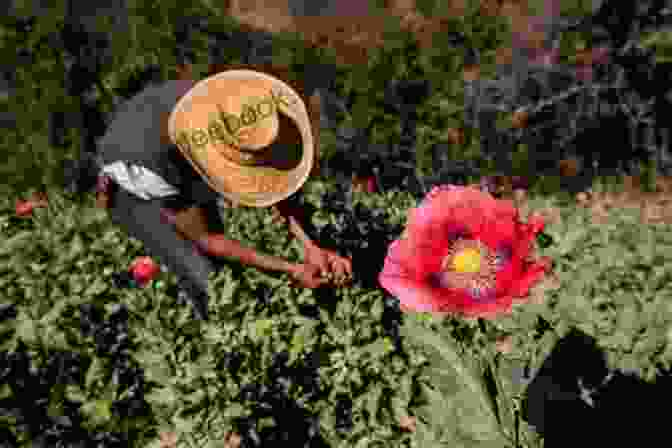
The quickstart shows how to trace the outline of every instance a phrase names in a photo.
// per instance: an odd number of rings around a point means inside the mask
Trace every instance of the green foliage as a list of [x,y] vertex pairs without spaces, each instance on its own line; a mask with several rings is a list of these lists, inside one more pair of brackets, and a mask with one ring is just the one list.
[[[159,419],[167,424],[178,421],[180,413],[189,407],[212,402],[215,406],[203,411],[194,422],[204,422],[213,418],[227,427],[233,418],[251,412],[247,404],[236,401],[241,385],[251,382],[268,383],[272,380],[264,375],[274,353],[285,350],[290,352],[290,365],[301,361],[306,354],[317,351],[324,360],[331,360],[319,370],[325,394],[318,401],[305,403],[312,411],[320,415],[325,435],[335,444],[342,439],[327,422],[334,422],[335,396],[345,392],[353,398],[356,426],[348,440],[351,445],[364,439],[388,443],[398,438],[393,429],[396,415],[405,413],[411,397],[407,389],[402,396],[392,395],[396,407],[392,408],[381,399],[380,394],[398,389],[399,384],[411,381],[415,369],[393,353],[391,342],[382,336],[381,319],[383,291],[340,289],[329,295],[290,287],[285,278],[275,278],[252,269],[245,269],[238,276],[226,267],[212,280],[211,300],[212,320],[197,330],[200,337],[187,341],[184,337],[184,326],[190,324],[187,310],[165,310],[165,305],[158,303],[148,314],[141,341],[139,358],[150,376],[163,385],[152,393],[152,403]],[[287,231],[271,223],[268,211],[248,209],[224,212],[230,236],[262,250],[292,259],[299,258],[298,245],[288,242]],[[215,368],[217,360],[230,351],[243,355],[238,382]],[[321,306],[320,317],[314,320],[301,316],[297,307],[308,304]],[[188,425],[183,437],[215,436],[204,428]],[[306,401],[302,390],[294,384],[290,392],[298,402]],[[272,290],[272,296],[264,306],[259,305],[261,289]],[[184,395],[184,390],[201,390],[197,395]],[[185,364],[185,353],[189,353],[194,363]]]
[[[4,350],[16,349],[19,339],[37,352],[59,349],[79,351],[93,359],[84,384],[66,389],[67,395],[82,402],[81,411],[91,427],[112,428],[124,423],[108,412],[116,392],[105,372],[106,361],[95,357],[91,344],[78,332],[76,306],[94,300],[103,303],[124,302],[131,312],[131,335],[136,345],[133,356],[144,369],[150,385],[147,395],[157,426],[176,428],[185,441],[217,440],[235,418],[252,411],[237,395],[242,385],[249,382],[268,382],[267,369],[274,353],[285,349],[291,354],[290,364],[301,363],[305,355],[314,351],[327,361],[320,369],[324,395],[308,401],[300,386],[292,385],[291,396],[321,416],[322,430],[333,445],[412,440],[412,446],[438,446],[449,441],[458,446],[506,446],[513,438],[510,408],[522,391],[520,384],[511,380],[512,371],[525,365],[537,368],[559,338],[574,326],[595,337],[613,368],[631,371],[651,380],[661,365],[670,366],[669,332],[671,316],[665,299],[669,294],[669,238],[666,230],[633,225],[636,217],[624,212],[601,226],[590,223],[586,212],[562,207],[563,223],[550,225],[546,231],[557,244],[539,251],[555,260],[562,287],[548,293],[545,303],[517,305],[511,315],[495,320],[491,334],[471,321],[451,319],[442,322],[420,316],[408,316],[404,328],[404,347],[410,357],[406,361],[395,354],[380,325],[383,291],[343,288],[327,294],[290,287],[287,279],[233,266],[223,268],[211,281],[212,321],[201,325],[192,323],[188,309],[164,293],[175,279],[163,273],[152,288],[125,292],[110,287],[109,276],[143,253],[141,245],[124,237],[90,201],[83,208],[64,200],[54,191],[50,208],[37,210],[35,218],[27,221],[10,218],[11,202],[5,199],[0,254],[4,299],[19,305],[20,315],[12,325],[3,324]],[[267,252],[298,260],[300,248],[264,209],[223,210],[230,236]],[[360,196],[366,207],[388,208],[390,223],[401,224],[414,199],[402,193]],[[335,397],[339,393],[346,393],[354,399],[355,430],[345,438],[333,429]],[[513,334],[514,351],[491,365],[494,333]],[[216,366],[224,354],[233,351],[243,356],[238,380]],[[410,414],[421,418],[415,435],[402,435],[395,430],[397,418]],[[306,199],[317,207],[328,185],[318,182],[306,185]],[[298,308],[308,303],[322,308],[317,319],[304,318]],[[487,371],[496,371],[500,385],[494,397],[485,380]],[[533,209],[557,205],[557,199],[533,199]],[[538,316],[549,322],[550,328],[539,336],[536,326]],[[272,293],[262,307],[260,292],[264,289]],[[315,219],[328,219],[328,210]]]
[[[21,340],[38,355],[56,349],[77,351],[92,361],[83,384],[66,388],[61,392],[79,403],[91,428],[137,428],[148,443],[158,428],[176,429],[187,447],[219,442],[235,418],[251,413],[250,405],[237,397],[243,383],[271,381],[267,372],[273,352],[288,350],[291,364],[300,364],[308,353],[317,352],[325,362],[320,371],[324,394],[310,401],[299,385],[291,385],[291,396],[321,417],[322,430],[331,446],[431,446],[495,447],[511,446],[515,436],[511,412],[524,387],[510,378],[526,364],[537,369],[558,339],[575,326],[597,339],[612,368],[631,371],[648,380],[672,364],[672,310],[664,299],[670,295],[670,229],[639,225],[631,213],[623,211],[601,226],[591,223],[587,214],[555,198],[533,198],[532,209],[559,206],[564,220],[545,229],[556,243],[539,253],[554,259],[561,288],[547,293],[544,303],[516,305],[511,315],[497,319],[489,329],[459,318],[438,322],[426,316],[409,316],[403,329],[407,360],[396,354],[381,328],[382,289],[342,288],[328,293],[293,288],[285,278],[230,264],[211,279],[211,322],[194,324],[187,306],[180,306],[166,292],[177,279],[164,273],[149,288],[131,291],[112,289],[110,277],[143,252],[141,243],[127,238],[88,198],[85,204],[73,204],[52,188],[60,160],[80,150],[76,146],[61,154],[46,144],[48,112],[52,106],[69,107],[75,102],[64,93],[60,54],[39,40],[58,29],[63,14],[55,13],[40,19],[36,31],[28,40],[1,27],[0,53],[4,60],[14,61],[18,45],[36,48],[37,64],[16,64],[18,94],[2,106],[18,115],[20,129],[0,134],[0,153],[5,161],[0,174],[12,188],[1,188],[0,204],[0,302],[16,303],[20,313],[14,322],[0,324],[1,350],[15,350]],[[432,96],[419,108],[419,164],[429,167],[427,148],[446,139],[440,130],[462,122],[461,57],[438,37],[435,49],[421,54],[391,20],[388,43],[372,56],[368,66],[341,68],[340,93],[356,99],[350,120],[357,126],[366,126],[375,119],[374,140],[390,144],[400,135],[399,118],[382,112],[382,87],[389,78],[429,77],[436,86]],[[132,356],[144,369],[149,384],[146,391],[153,415],[147,420],[128,422],[110,413],[110,402],[118,397],[105,360],[96,356],[93,344],[79,332],[77,306],[92,302],[126,304],[131,313],[131,336],[136,345]],[[224,29],[237,26],[212,2],[177,2],[132,1],[131,34],[114,39],[114,59],[102,81],[113,89],[134,69],[156,62],[168,73],[173,65],[171,23],[187,13],[207,13],[213,27]],[[228,235],[260,250],[299,261],[302,250],[265,210],[223,210]],[[475,2],[468,3],[468,16],[454,24],[485,50],[486,61],[503,39],[504,23],[477,16]],[[386,210],[390,224],[402,224],[415,201],[403,191],[354,196],[365,207]],[[36,210],[32,220],[12,218],[15,193],[50,185],[50,208]],[[331,60],[329,52],[303,50],[296,35],[284,34],[277,37],[287,51],[278,51],[278,58],[288,58],[297,72],[306,61]],[[345,437],[334,429],[334,402],[338,393],[346,393],[354,402],[355,429]],[[305,186],[306,200],[318,208],[317,221],[336,219],[321,198],[330,185],[315,181]],[[218,365],[225,353],[234,351],[244,358],[237,380]],[[513,335],[514,352],[495,359],[492,339],[499,333]],[[401,434],[395,426],[399,418],[410,414],[420,417],[417,434]],[[453,157],[478,157],[477,135],[454,152]],[[319,318],[309,320],[298,311],[303,304],[319,307]],[[199,55],[205,55],[205,40],[197,35],[194,45]],[[487,373],[495,372],[496,393],[488,387]],[[523,427],[523,439],[530,448],[534,436]],[[541,316],[551,328],[540,332],[536,325]],[[241,56],[230,52],[223,57],[232,62]],[[261,290],[271,291],[262,307]],[[332,143],[324,136],[325,150]],[[484,77],[492,65],[484,64]],[[204,75],[202,62],[196,70]]]
[[485,447],[509,446],[510,441],[498,423],[498,412],[485,384],[484,377],[484,367],[479,359],[460,351],[455,340],[449,332],[429,326],[423,317],[413,316],[405,320],[404,336],[408,338],[409,344],[420,346],[430,361],[423,373],[425,381],[421,383],[421,393],[418,400],[422,403],[416,411],[422,422],[418,430],[419,446],[436,446]]
[[[640,224],[635,211],[627,210],[612,214],[607,224],[593,224],[587,210],[564,208],[563,223],[548,226],[546,232],[556,243],[545,249],[540,249],[540,255],[549,256],[555,261],[560,287],[547,293],[546,301],[541,304],[528,304],[517,307],[512,315],[499,321],[502,330],[515,334],[516,346],[514,357],[531,360],[537,367],[553,346],[538,343],[535,339],[550,336],[550,344],[564,335],[574,326],[596,339],[599,347],[606,352],[609,367],[634,373],[650,382],[670,365],[667,335],[670,324],[670,315],[664,298],[670,295],[669,271],[672,261],[669,250],[670,240],[668,226]],[[536,334],[537,317],[543,318],[552,327],[548,334]],[[534,208],[558,204],[555,200],[537,199]]]
[[[374,122],[373,139],[376,143],[394,144],[400,136],[400,118],[383,111],[384,89],[390,79],[429,78],[435,87],[432,95],[419,109],[417,157],[420,168],[432,165],[428,151],[434,143],[446,142],[445,127],[461,127],[463,106],[460,50],[451,47],[442,33],[437,33],[431,50],[419,51],[410,33],[401,31],[399,19],[390,16],[384,46],[372,52],[369,65],[341,66],[338,80],[340,96],[352,99],[354,104],[349,117],[342,117],[356,127],[363,128]],[[58,109],[68,113],[77,111],[77,100],[67,96],[64,89],[65,71],[62,49],[48,44],[63,25],[63,14],[54,9],[54,13],[38,18],[35,32],[27,38],[0,26],[4,36],[0,49],[3,60],[16,60],[17,48],[30,48],[34,53],[35,63],[18,63],[16,69],[18,89],[12,100],[4,104],[18,119],[19,127],[16,132],[4,134],[6,152],[2,169],[6,183],[17,187],[19,191],[36,184],[51,184],[62,160],[76,155],[81,149],[76,144],[65,151],[55,151],[40,139],[46,139],[50,113]],[[114,33],[112,41],[112,58],[103,68],[101,80],[106,92],[94,90],[94,96],[101,99],[107,114],[113,110],[110,94],[132,73],[151,64],[159,66],[166,77],[170,75],[176,63],[174,51],[176,43],[172,28],[183,16],[206,16],[210,29],[222,31],[234,29],[239,26],[219,8],[207,2],[192,2],[187,6],[173,2],[163,2],[159,5],[151,0],[128,1],[130,33]],[[289,63],[295,78],[302,76],[304,65],[316,62],[335,63],[334,55],[327,49],[306,49],[298,33],[280,33],[274,36],[274,56],[277,63]],[[503,40],[500,21],[479,17],[477,5],[471,3],[466,16],[451,23],[451,31],[463,32],[488,54]],[[207,36],[195,31],[189,43],[196,56],[195,73],[204,76],[207,71]],[[473,139],[463,147],[454,146],[455,157],[477,157],[477,141]],[[221,63],[241,61],[242,55],[235,49],[224,46]],[[96,30],[103,32],[110,30],[108,21],[100,19]],[[329,139],[324,138],[322,155],[330,156]],[[79,141],[76,130],[72,130],[72,142]]]
[[644,48],[650,49],[654,49],[656,56],[656,62],[661,63],[666,63],[672,60],[672,33],[669,31],[657,31],[653,32],[649,32],[642,36],[641,43]]
[[[100,303],[124,302],[132,313],[131,336],[137,344],[133,356],[145,370],[147,380],[154,385],[148,392],[148,399],[158,423],[176,428],[185,440],[192,442],[200,438],[219,440],[232,419],[249,411],[245,404],[235,401],[242,382],[270,381],[264,374],[273,353],[287,349],[291,355],[290,364],[300,362],[303,356],[315,350],[331,361],[320,371],[325,391],[321,400],[307,404],[314,412],[323,416],[325,434],[336,443],[339,437],[326,422],[333,420],[334,396],[341,391],[355,397],[355,414],[361,419],[350,437],[352,443],[366,436],[369,440],[392,441],[400,436],[393,429],[396,415],[403,414],[410,400],[409,388],[414,369],[392,352],[392,343],[381,334],[382,291],[342,290],[317,298],[316,292],[290,288],[286,278],[276,278],[248,268],[236,275],[231,268],[224,268],[212,281],[211,300],[212,320],[201,326],[195,326],[186,307],[176,306],[174,299],[165,296],[165,288],[175,280],[171,276],[159,278],[154,287],[134,292],[116,290],[110,286],[110,274],[126,267],[140,247],[107,222],[104,214],[90,205],[83,208],[59,200],[51,209],[38,210],[34,220],[11,224],[3,228],[1,253],[3,288],[9,300],[19,306],[20,314],[11,328],[2,328],[14,334],[3,344],[2,349],[15,350],[19,339],[38,352],[59,349],[78,351],[94,358],[84,384],[67,389],[68,397],[82,403],[81,411],[91,427],[112,428],[122,423],[112,417],[109,406],[116,392],[105,373],[106,361],[93,355],[92,346],[79,334],[76,307],[93,300]],[[295,259],[299,256],[297,244],[288,242],[287,232],[272,222],[268,211],[251,209],[226,216],[231,235],[260,249]],[[222,355],[232,350],[244,357],[239,384],[216,364]],[[315,304],[325,302],[319,320],[312,320],[301,316],[297,307],[302,304]],[[396,397],[394,410],[379,397],[382,392],[396,390],[401,383],[408,383],[403,396]],[[259,288],[269,288],[273,293],[267,306],[259,311]],[[301,401],[302,390],[293,385],[292,396]],[[207,429],[206,422],[219,421],[215,429]],[[332,316],[325,309],[332,306],[336,307]]]

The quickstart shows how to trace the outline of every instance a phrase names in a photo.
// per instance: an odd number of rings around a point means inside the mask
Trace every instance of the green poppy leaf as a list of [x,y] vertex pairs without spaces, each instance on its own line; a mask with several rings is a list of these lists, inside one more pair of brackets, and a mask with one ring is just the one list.
[[27,231],[22,231],[5,240],[0,243],[0,256],[13,255],[23,250],[28,246],[34,241],[34,237],[33,232],[25,230]]
[[96,426],[104,425],[112,419],[112,414],[111,407],[112,403],[111,400],[94,400],[83,403],[80,409],[87,418],[89,422]]
[[[403,328],[404,335],[438,355],[427,368],[428,375],[436,389],[425,389],[430,403],[424,407],[432,409],[432,413],[427,413],[426,418],[431,418],[432,424],[438,427],[432,428],[440,433],[449,431],[453,440],[462,434],[467,434],[476,441],[485,443],[495,441],[503,445],[506,441],[497,421],[496,412],[481,379],[480,373],[459,354],[453,342],[427,329],[410,319],[406,319]],[[452,415],[452,422],[446,426],[439,426],[440,422],[436,418],[445,419],[447,415]],[[460,403],[453,407],[448,403]]]
[[39,343],[39,336],[38,321],[35,320],[22,313],[17,319],[17,322],[15,328],[15,337],[21,340],[29,346],[34,344]]
[[95,357],[93,360],[86,373],[85,380],[85,384],[86,390],[91,390],[94,384],[101,379],[106,375],[106,371],[104,363],[102,359]]
[[86,401],[87,397],[85,392],[81,390],[78,386],[72,385],[67,385],[65,388],[65,395],[67,399],[72,401],[82,403]]

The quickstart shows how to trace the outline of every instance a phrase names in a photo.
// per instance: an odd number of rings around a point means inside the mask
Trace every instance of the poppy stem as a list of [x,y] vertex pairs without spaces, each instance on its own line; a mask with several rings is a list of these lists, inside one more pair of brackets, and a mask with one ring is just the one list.
[[[501,398],[503,410],[507,415],[508,424],[511,424],[516,448],[520,447],[519,415],[513,397],[509,397],[505,390],[499,374],[498,363],[493,349],[488,345],[486,349],[486,355],[488,366],[495,384],[496,392]],[[494,332],[491,325],[486,322],[484,318],[478,318],[478,323],[480,329],[486,337],[490,334]],[[493,397],[495,406],[498,406],[496,397]],[[527,437],[523,434],[523,437],[527,443]]]

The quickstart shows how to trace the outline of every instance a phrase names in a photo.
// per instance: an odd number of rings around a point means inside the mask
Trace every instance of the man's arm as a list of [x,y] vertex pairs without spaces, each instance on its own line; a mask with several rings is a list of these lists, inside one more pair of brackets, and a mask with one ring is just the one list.
[[250,265],[263,270],[276,271],[283,272],[291,274],[295,272],[296,265],[282,258],[263,254],[254,249],[246,247],[237,241],[227,239],[224,234],[208,234],[196,240],[196,245],[204,252],[212,256],[230,258],[234,259],[243,264]]
[[193,241],[198,250],[210,256],[229,258],[246,265],[250,265],[263,270],[286,272],[303,287],[316,288],[328,283],[328,279],[321,276],[321,269],[311,264],[301,263],[293,263],[281,258],[263,254],[254,249],[246,247],[236,241],[227,239],[225,235],[216,233],[209,233],[207,223],[207,217],[203,209],[195,207],[175,215],[164,209],[164,219],[172,223],[181,234],[186,238]]
[[230,258],[245,264],[251,265],[261,269],[289,273],[294,271],[295,265],[284,259],[260,253],[254,249],[246,247],[239,242],[227,239],[223,234],[209,233],[206,213],[201,207],[193,207],[176,213],[172,218],[169,211],[164,215],[168,221],[172,221],[179,233],[184,237],[193,241],[202,252],[212,256]]

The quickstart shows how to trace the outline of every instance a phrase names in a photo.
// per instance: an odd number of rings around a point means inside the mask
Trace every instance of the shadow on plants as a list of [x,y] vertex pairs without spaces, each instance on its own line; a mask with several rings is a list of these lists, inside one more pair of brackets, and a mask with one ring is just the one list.
[[[328,446],[320,435],[319,419],[289,397],[289,389],[293,383],[299,385],[309,397],[319,393],[320,386],[318,370],[319,364],[318,355],[312,354],[307,356],[305,362],[299,365],[288,366],[289,353],[281,352],[274,355],[272,364],[267,373],[269,377],[270,385],[256,383],[244,385],[241,389],[239,399],[249,404],[252,408],[252,415],[234,421],[234,427],[241,436],[243,447],[260,447],[293,446],[309,448],[320,448]],[[275,424],[271,427],[260,429],[258,424],[259,419],[272,418]]]
[[646,436],[658,434],[664,438],[666,413],[659,413],[655,404],[669,396],[671,382],[669,374],[658,378],[655,384],[646,383],[634,377],[618,372],[610,372],[606,364],[603,352],[598,348],[594,339],[578,330],[573,330],[568,336],[559,341],[527,388],[522,405],[522,416],[544,439],[544,447],[549,448],[570,446],[631,446]]
[[[321,246],[352,257],[354,278],[356,283],[368,288],[378,288],[378,274],[382,269],[388,246],[404,230],[399,226],[395,226],[386,222],[386,210],[372,209],[360,203],[354,204],[352,194],[343,185],[337,185],[336,189],[327,193],[322,199],[324,206],[335,219],[326,225],[309,225],[306,229]],[[311,208],[307,204],[306,209]]]
[[[8,392],[0,401],[0,412],[11,419],[10,430],[0,429],[0,446],[19,446],[29,440],[32,447],[72,447],[97,446],[107,448],[132,446],[138,434],[134,431],[127,434],[91,430],[87,429],[80,409],[81,403],[72,401],[65,397],[60,398],[57,402],[52,401],[61,394],[64,385],[76,385],[81,386],[84,382],[85,373],[91,365],[91,359],[76,352],[64,351],[53,351],[46,354],[34,354],[21,340],[14,352],[0,351],[0,383],[9,385]],[[132,416],[133,407],[126,409],[124,405],[133,405],[134,397],[114,402],[114,415]]]
[[125,99],[129,99],[143,91],[147,86],[153,83],[159,83],[163,80],[160,66],[154,65],[149,65],[141,69],[136,70],[130,73],[120,86],[114,89],[114,92]]

